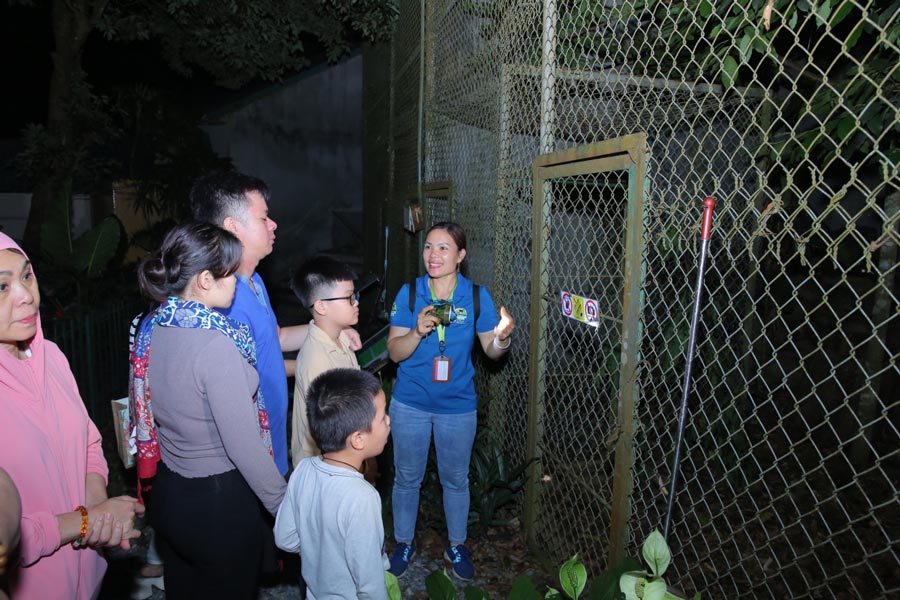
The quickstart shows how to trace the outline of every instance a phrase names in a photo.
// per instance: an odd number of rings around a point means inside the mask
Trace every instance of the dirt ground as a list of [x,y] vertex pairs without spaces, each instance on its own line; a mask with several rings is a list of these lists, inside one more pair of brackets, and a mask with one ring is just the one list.
[[[507,525],[487,528],[470,527],[470,535],[467,545],[472,552],[476,568],[476,579],[471,582],[462,582],[453,578],[462,599],[465,588],[474,585],[484,590],[492,599],[505,599],[514,580],[523,574],[529,576],[542,595],[551,583],[558,588],[545,573],[537,558],[529,551],[519,520],[511,513],[507,513]],[[441,508],[432,491],[431,495],[424,493],[417,537],[417,552],[408,571],[400,580],[403,598],[413,600],[426,598],[425,579],[431,572],[445,568],[447,564],[443,557],[446,539],[443,529],[443,516]],[[109,568],[98,600],[165,600],[161,579],[143,579],[138,575],[147,550],[148,537],[144,534],[127,553],[116,548],[107,551]],[[290,556],[285,556],[283,572],[275,579],[264,582],[259,594],[258,600],[301,600],[298,585],[299,563]],[[109,490],[110,495],[134,494],[134,470],[124,470],[115,449],[113,431],[103,431],[104,449],[110,469]],[[386,550],[389,554],[393,547],[388,513],[385,524],[387,532]],[[378,488],[385,488],[385,481],[380,481]]]
[[[549,582],[536,558],[529,551],[517,520],[513,520],[509,526],[493,528],[472,537],[469,542],[476,564],[476,579],[472,582],[463,582],[453,579],[462,599],[465,588],[472,585],[479,587],[495,600],[506,597],[515,579],[521,575],[528,575],[543,594]],[[147,540],[143,536],[128,553],[117,549],[108,552],[109,568],[99,600],[164,600],[166,596],[159,580],[146,580],[139,577],[139,571],[146,550]],[[407,573],[399,580],[404,599],[426,599],[425,579],[431,572],[445,568],[447,564],[443,558],[444,538],[435,531],[429,528],[419,536],[419,547]],[[260,590],[258,600],[301,600],[297,584],[297,563],[287,556],[284,565],[284,570],[276,580],[266,582]]]

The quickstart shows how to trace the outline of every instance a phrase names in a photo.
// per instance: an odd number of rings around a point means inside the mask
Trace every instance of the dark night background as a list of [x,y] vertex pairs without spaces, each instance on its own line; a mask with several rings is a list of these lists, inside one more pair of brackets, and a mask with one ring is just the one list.
[[[4,79],[6,91],[0,129],[0,191],[29,191],[28,182],[16,181],[13,160],[22,147],[20,140],[22,130],[28,123],[44,123],[47,117],[49,82],[51,73],[53,44],[49,7],[41,3],[31,6],[11,5],[5,1],[0,6],[0,22],[3,26],[0,41],[4,58]],[[135,42],[108,41],[95,29],[87,40],[82,63],[88,82],[96,93],[107,95],[124,86],[142,84],[164,94],[181,108],[201,118],[208,110],[231,103],[274,84],[257,78],[237,89],[229,89],[215,84],[211,77],[197,67],[192,77],[186,78],[174,72],[163,59],[157,41]],[[304,42],[310,69],[326,61],[325,52],[317,41],[306,35]],[[352,47],[358,47],[361,42],[356,35],[350,42]],[[290,77],[294,73],[285,73],[283,77]]]

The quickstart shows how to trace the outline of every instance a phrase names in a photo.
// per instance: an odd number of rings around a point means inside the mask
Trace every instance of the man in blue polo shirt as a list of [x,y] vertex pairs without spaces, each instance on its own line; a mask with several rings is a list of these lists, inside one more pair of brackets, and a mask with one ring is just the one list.
[[[219,172],[202,177],[195,182],[190,193],[191,211],[196,220],[218,225],[234,234],[242,243],[243,251],[240,265],[236,274],[238,281],[232,306],[222,312],[234,319],[249,326],[257,348],[257,369],[268,413],[275,462],[282,475],[289,473],[287,430],[287,416],[288,400],[287,376],[293,373],[293,367],[284,361],[282,352],[297,352],[307,338],[308,325],[279,327],[264,284],[256,269],[260,261],[272,252],[277,225],[268,215],[268,187],[261,179],[234,172]],[[356,330],[348,330],[351,340],[351,349],[360,349],[360,340]]]

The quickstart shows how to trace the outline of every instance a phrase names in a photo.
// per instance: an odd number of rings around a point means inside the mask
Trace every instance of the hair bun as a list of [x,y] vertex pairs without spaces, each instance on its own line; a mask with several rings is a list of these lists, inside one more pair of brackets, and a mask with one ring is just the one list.
[[182,264],[178,256],[174,256],[175,253],[169,252],[164,252],[161,257],[161,264],[165,271],[165,283],[172,284],[178,281],[182,273]]

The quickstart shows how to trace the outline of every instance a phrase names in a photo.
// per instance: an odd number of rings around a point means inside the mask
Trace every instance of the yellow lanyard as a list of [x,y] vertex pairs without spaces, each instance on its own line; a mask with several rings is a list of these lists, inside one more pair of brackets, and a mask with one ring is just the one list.
[[[442,356],[444,354],[446,345],[445,342],[445,326],[439,322],[436,326],[439,342],[439,350]],[[430,281],[428,281],[428,285],[432,300],[433,303],[440,300],[435,293]],[[453,288],[446,301],[449,305],[452,303],[453,296],[458,285],[458,278]]]

